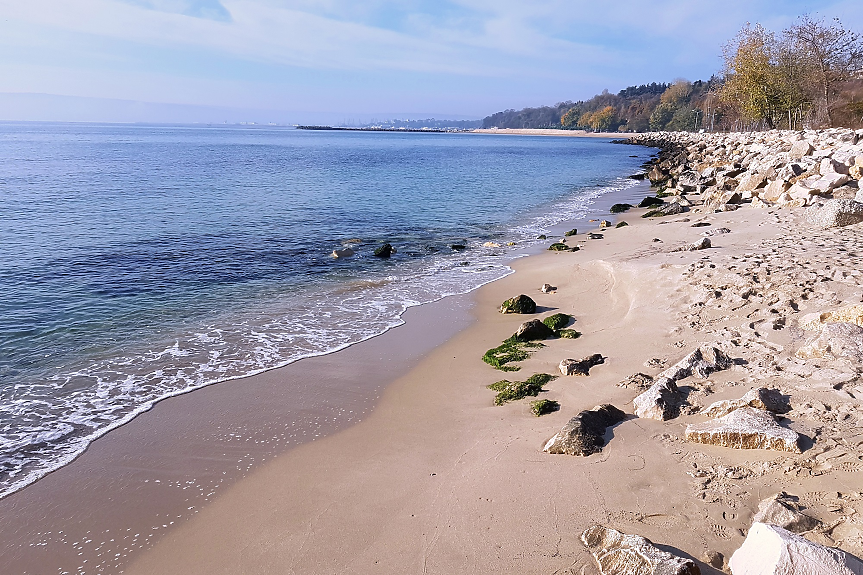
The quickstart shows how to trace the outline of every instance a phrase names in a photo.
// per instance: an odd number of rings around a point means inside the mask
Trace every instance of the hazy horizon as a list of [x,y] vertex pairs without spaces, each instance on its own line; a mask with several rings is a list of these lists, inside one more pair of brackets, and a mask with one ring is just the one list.
[[720,70],[721,47],[747,22],[758,22],[778,31],[806,12],[824,18],[840,17],[847,27],[863,29],[863,6],[859,1],[729,1],[718,11],[713,3],[664,0],[649,3],[627,0],[606,4],[541,0],[528,5],[512,0],[391,1],[303,0],[79,0],[73,3],[56,0],[0,1],[0,120],[161,122],[356,123],[397,118],[479,119],[498,111],[587,99],[605,89],[615,93],[626,86],[683,79],[706,79]]

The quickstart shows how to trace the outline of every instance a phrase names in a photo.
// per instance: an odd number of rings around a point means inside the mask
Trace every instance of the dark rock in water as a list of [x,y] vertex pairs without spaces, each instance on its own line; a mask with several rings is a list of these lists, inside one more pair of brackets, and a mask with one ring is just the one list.
[[581,412],[570,420],[559,432],[546,443],[543,450],[548,453],[586,456],[600,452],[605,444],[604,436],[607,428],[624,420],[627,416],[624,412],[609,403]]
[[638,205],[639,209],[640,208],[650,207],[664,204],[664,201],[662,199],[655,197],[649,197],[644,198]]
[[376,257],[385,258],[389,258],[394,252],[395,254],[395,249],[389,243],[385,243],[385,244],[375,249],[374,254]]
[[537,237],[538,240],[543,240],[547,239],[547,236],[544,234],[542,234]]
[[563,243],[558,242],[553,244],[547,249],[550,251],[568,251],[571,249],[567,245]]
[[527,295],[522,294],[503,302],[500,308],[501,313],[531,314],[536,312],[536,303]]
[[534,319],[522,324],[518,329],[515,335],[516,339],[523,341],[529,341],[545,339],[554,335],[554,331],[541,321],[537,319]]
[[559,365],[559,369],[563,375],[580,375],[585,376],[589,375],[589,369],[594,366],[604,363],[604,357],[600,354],[594,354],[581,360],[567,359],[562,360]]
[[563,234],[567,237],[577,235],[577,229],[573,229],[568,231]]
[[647,174],[641,173],[639,174],[634,174],[629,176],[630,179],[636,180],[640,181],[645,179],[647,176]]
[[626,203],[618,203],[611,206],[609,211],[614,214],[617,213],[623,213],[634,207],[630,204]]
[[453,244],[450,246],[452,250],[457,251],[462,251],[466,249],[466,245],[462,244]]
[[616,228],[620,228],[625,227],[629,225],[627,222],[623,221],[621,221],[614,227]]

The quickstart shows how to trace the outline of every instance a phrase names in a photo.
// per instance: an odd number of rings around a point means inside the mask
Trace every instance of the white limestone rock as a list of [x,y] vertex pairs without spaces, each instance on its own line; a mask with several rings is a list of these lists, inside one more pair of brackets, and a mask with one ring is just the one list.
[[626,534],[616,530],[599,525],[595,525],[582,532],[581,540],[591,553],[597,563],[602,575],[700,575],[700,570],[695,562],[658,549],[651,541],[641,536]]
[[759,502],[759,510],[753,518],[754,522],[763,523],[774,525],[795,533],[801,533],[812,530],[820,524],[819,520],[802,512],[798,503],[798,497],[789,495],[784,492],[781,492]]
[[853,200],[833,199],[827,201],[824,206],[814,212],[811,216],[811,220],[812,224],[819,228],[824,229],[847,226],[855,224],[863,221],[863,203]]
[[827,547],[811,542],[804,538],[780,527],[757,522],[752,525],[742,546],[734,552],[729,563],[732,575],[863,575],[863,562],[853,556],[839,549]]
[[796,353],[797,357],[804,359],[831,357],[843,358],[858,362],[863,362],[863,327],[848,322],[839,322],[835,323],[825,323],[819,335],[810,341]]
[[796,432],[779,426],[772,415],[764,411],[746,406],[737,409],[726,415],[717,419],[687,426],[685,433],[686,440],[691,442],[740,449],[766,449],[800,453],[799,436]]
[[741,407],[747,406],[775,413],[786,413],[790,411],[791,407],[787,399],[779,390],[766,388],[762,387],[751,390],[739,399],[733,400],[724,400],[715,402],[706,408],[702,413],[709,417],[715,418],[722,417]]

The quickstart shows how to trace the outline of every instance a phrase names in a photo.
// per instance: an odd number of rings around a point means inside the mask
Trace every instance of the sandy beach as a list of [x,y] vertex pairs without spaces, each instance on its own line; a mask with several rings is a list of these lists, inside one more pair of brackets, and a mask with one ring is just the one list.
[[[123,573],[601,573],[580,537],[587,527],[601,525],[649,538],[661,549],[698,564],[701,574],[728,572],[728,559],[743,544],[763,499],[785,491],[818,526],[804,530],[808,540],[863,556],[863,522],[860,517],[862,457],[860,363],[834,343],[833,351],[804,353],[831,321],[824,314],[859,304],[863,278],[856,263],[863,248],[862,225],[813,228],[810,208],[755,203],[761,192],[707,204],[716,182],[674,196],[680,213],[644,219],[650,208],[634,208],[620,215],[599,214],[613,225],[601,230],[597,220],[566,240],[579,251],[545,251],[513,262],[515,273],[437,309],[431,306],[403,327],[348,350],[257,376],[256,403],[239,397],[236,386],[217,386],[164,403],[126,428],[126,442],[157,422],[159,414],[173,422],[183,410],[199,409],[208,397],[223,410],[200,412],[216,426],[219,418],[255,421],[255,409],[291,401],[279,384],[300,374],[314,379],[321,370],[342,383],[380,386],[380,397],[362,407],[364,416],[325,428],[321,438],[266,453],[267,461],[235,476],[216,496],[199,502],[195,515],[171,525],[123,556]],[[793,450],[743,449],[688,440],[689,429],[720,421],[708,413],[716,401],[735,400],[758,388],[774,389],[791,403],[774,426],[795,436]],[[480,358],[514,333],[522,322],[556,313],[571,314],[578,339],[549,338],[512,372],[499,372]],[[633,402],[693,351],[711,345],[730,361],[704,378],[690,372],[679,377],[679,410],[665,420],[635,415]],[[542,448],[573,416],[600,404],[612,404],[629,415],[606,430],[601,451],[585,456],[545,453]],[[496,406],[489,385],[503,379],[522,381],[537,372],[557,375],[537,398],[559,401],[560,410],[536,418],[529,409],[531,397]],[[67,476],[100,462],[100,441],[82,459],[33,487],[34,504]],[[604,359],[584,376],[561,376],[558,363],[598,354]],[[536,314],[501,314],[502,300],[526,293],[538,306]],[[112,456],[121,458],[122,434],[117,433]],[[247,407],[231,414],[228,405],[238,401]],[[194,457],[196,445],[185,444],[185,456]],[[539,288],[546,282],[557,288],[545,294]],[[650,195],[643,187],[630,194]]]

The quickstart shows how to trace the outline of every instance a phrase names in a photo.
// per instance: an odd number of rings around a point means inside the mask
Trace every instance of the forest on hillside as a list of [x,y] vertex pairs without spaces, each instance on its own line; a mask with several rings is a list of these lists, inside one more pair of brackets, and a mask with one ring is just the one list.
[[498,112],[483,119],[482,128],[555,128],[629,132],[666,131],[793,129],[839,126],[863,128],[863,37],[857,32],[844,27],[838,19],[828,20],[802,16],[792,26],[777,33],[768,30],[759,24],[747,25],[722,48],[724,65],[722,71],[707,80],[690,81],[679,79],[670,83],[654,83],[628,87],[614,94],[606,90],[586,101],[566,101],[554,105]]

